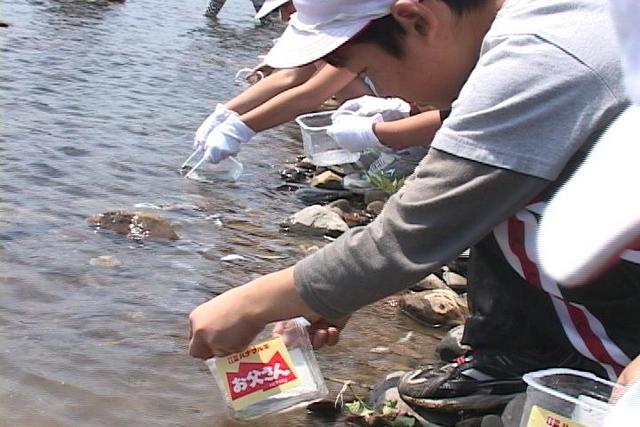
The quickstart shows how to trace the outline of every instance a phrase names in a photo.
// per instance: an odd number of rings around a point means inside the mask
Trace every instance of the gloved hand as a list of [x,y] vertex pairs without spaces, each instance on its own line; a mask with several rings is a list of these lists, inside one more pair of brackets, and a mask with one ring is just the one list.
[[355,114],[359,116],[372,116],[379,113],[384,121],[393,121],[408,117],[410,113],[411,108],[410,104],[399,98],[383,98],[366,95],[358,98],[347,101],[335,111],[331,118],[344,114]]
[[240,145],[250,140],[256,133],[243,122],[242,122],[237,114],[233,113],[227,117],[227,119],[212,130],[206,138],[205,147],[205,158],[212,163],[218,163],[230,156],[234,156],[238,154],[240,150]]
[[378,139],[373,130],[374,123],[383,121],[381,114],[376,114],[370,117],[365,117],[352,114],[342,114],[332,116],[332,124],[327,129],[327,134],[339,145],[344,149],[351,152],[361,152],[367,149],[385,149]]
[[217,104],[215,109],[200,126],[195,133],[194,140],[193,149],[204,149],[205,142],[208,135],[213,129],[224,121],[233,112],[226,108],[223,104]]

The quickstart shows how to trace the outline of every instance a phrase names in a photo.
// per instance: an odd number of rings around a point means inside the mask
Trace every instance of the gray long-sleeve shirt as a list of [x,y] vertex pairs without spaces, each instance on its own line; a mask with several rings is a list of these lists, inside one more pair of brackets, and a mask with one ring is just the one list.
[[432,149],[402,190],[390,200],[381,215],[369,226],[352,230],[330,245],[298,263],[294,270],[295,285],[303,298],[313,310],[329,318],[339,318],[369,303],[408,287],[485,236],[498,224],[523,207],[559,176],[575,153],[592,145],[604,127],[629,104],[625,96],[615,36],[605,0],[507,0],[483,41],[478,62],[453,105],[451,114],[433,140]]
[[328,318],[340,318],[365,305],[410,286],[457,255],[490,232],[493,227],[523,206],[544,189],[549,181],[454,156],[432,149],[418,167],[416,172],[400,191],[390,199],[379,217],[371,225],[350,230],[330,245],[299,262],[294,269],[296,287],[307,304],[316,312]]

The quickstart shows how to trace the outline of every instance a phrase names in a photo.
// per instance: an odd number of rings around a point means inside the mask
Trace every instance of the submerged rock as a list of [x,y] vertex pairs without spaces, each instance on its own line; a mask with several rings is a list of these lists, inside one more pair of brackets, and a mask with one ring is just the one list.
[[340,216],[329,208],[318,205],[314,205],[306,208],[291,216],[281,224],[283,228],[291,232],[295,233],[317,235],[327,235],[335,237],[348,230],[348,226]]
[[105,267],[109,268],[114,267],[121,265],[121,262],[116,258],[112,256],[107,255],[104,255],[91,258],[89,262],[91,266]]
[[449,289],[437,289],[404,295],[400,300],[400,307],[402,311],[411,317],[417,320],[431,325],[448,326],[456,326],[464,323],[465,319],[468,314],[468,307],[465,299]]
[[110,230],[122,235],[125,235],[135,241],[141,241],[146,238],[150,238],[174,240],[178,240],[179,237],[171,223],[167,220],[153,214],[141,212],[118,210],[120,211],[112,211],[91,216],[87,221],[91,227],[92,226],[99,230],[104,229]]

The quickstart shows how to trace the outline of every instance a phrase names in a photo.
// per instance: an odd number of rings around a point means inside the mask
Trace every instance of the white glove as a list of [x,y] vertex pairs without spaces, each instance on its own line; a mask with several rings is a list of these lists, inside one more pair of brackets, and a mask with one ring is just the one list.
[[371,117],[365,117],[347,113],[332,116],[332,124],[327,129],[327,134],[339,145],[344,149],[351,152],[361,152],[367,149],[384,149],[385,147],[380,142],[374,132],[373,127],[375,123],[383,121],[381,114],[376,114]]
[[204,149],[205,142],[208,135],[213,129],[224,121],[233,112],[226,108],[223,104],[217,104],[215,109],[200,126],[195,133],[193,146],[194,150],[199,150]]
[[410,104],[399,98],[385,98],[370,96],[366,95],[358,98],[347,101],[335,111],[332,117],[340,115],[346,112],[348,114],[352,113],[361,116],[373,116],[380,113],[384,121],[392,121],[402,119],[409,116],[411,108]]
[[237,155],[240,151],[240,145],[250,140],[256,133],[243,122],[242,122],[237,114],[234,113],[228,116],[226,120],[212,130],[207,137],[204,147],[205,149],[205,158],[212,163],[218,163],[228,157]]

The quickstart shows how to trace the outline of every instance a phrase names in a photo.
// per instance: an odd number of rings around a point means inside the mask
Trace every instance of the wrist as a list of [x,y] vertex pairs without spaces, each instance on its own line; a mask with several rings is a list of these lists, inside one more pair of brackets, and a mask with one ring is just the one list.
[[378,135],[379,135],[379,131],[378,126],[385,123],[382,118],[380,114],[376,114],[372,119],[370,126],[367,131],[367,136],[366,140],[367,140],[370,146],[366,148],[385,148],[381,140]]
[[380,127],[384,128],[384,123],[386,122],[374,122],[372,126],[372,129],[373,135],[380,146],[385,147],[387,146],[383,143],[381,136],[383,133],[383,129]]
[[247,306],[251,306],[250,316],[257,321],[265,324],[281,320],[302,316],[311,321],[320,318],[302,299],[295,287],[293,271],[293,266],[283,270],[263,276],[253,281],[242,287],[247,289]]

